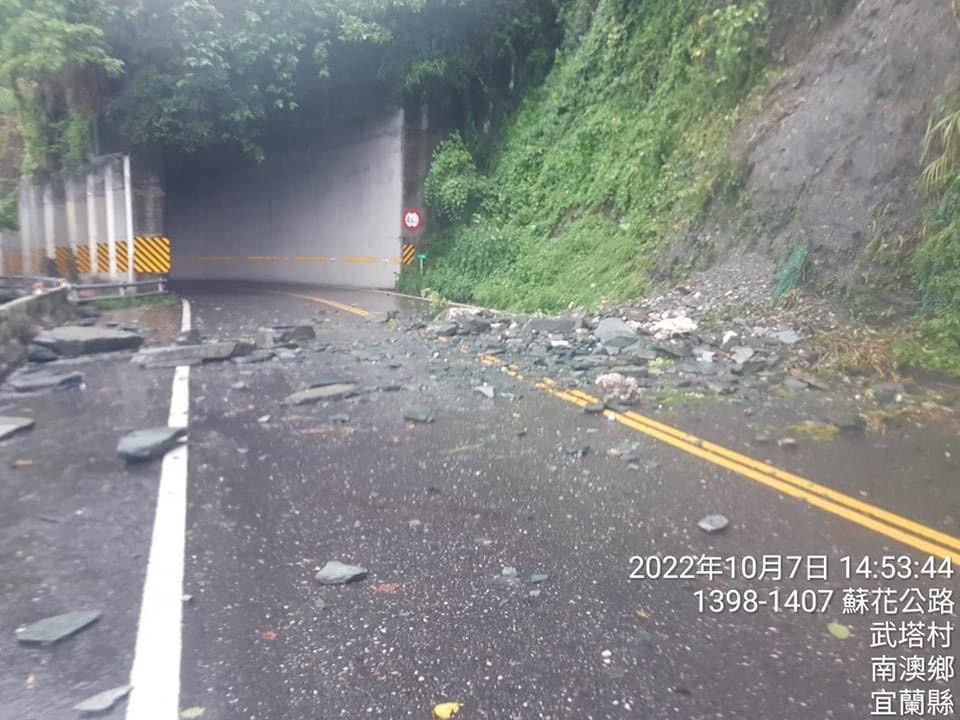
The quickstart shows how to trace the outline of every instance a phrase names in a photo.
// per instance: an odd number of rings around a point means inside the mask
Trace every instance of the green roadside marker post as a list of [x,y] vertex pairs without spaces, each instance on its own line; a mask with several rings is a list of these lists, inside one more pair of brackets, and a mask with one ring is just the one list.
[[420,274],[423,275],[423,266],[424,262],[427,258],[427,253],[417,253],[416,256],[419,262]]

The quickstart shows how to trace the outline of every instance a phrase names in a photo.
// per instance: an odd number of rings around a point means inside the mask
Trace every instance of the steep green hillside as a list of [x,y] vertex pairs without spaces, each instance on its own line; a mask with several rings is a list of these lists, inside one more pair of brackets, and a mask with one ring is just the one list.
[[681,237],[700,222],[711,199],[719,195],[735,196],[746,172],[728,159],[726,144],[744,98],[762,75],[770,16],[765,0],[725,5],[699,0],[600,0],[591,15],[588,2],[575,4],[564,13],[567,36],[546,84],[529,96],[507,130],[487,173],[479,174],[462,143],[456,137],[438,148],[425,191],[434,217],[426,274],[407,273],[400,282],[408,291],[429,288],[452,299],[516,309],[553,311],[577,305],[594,307],[644,291],[652,256],[669,240]]

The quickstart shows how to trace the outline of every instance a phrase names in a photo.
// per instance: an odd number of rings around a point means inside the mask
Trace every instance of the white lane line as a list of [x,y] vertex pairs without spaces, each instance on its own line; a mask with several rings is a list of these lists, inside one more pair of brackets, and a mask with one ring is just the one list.
[[[183,444],[167,453],[163,460],[151,545],[141,605],[135,651],[130,680],[133,689],[128,702],[126,720],[177,720],[179,714],[182,604],[185,543],[187,487],[187,445]],[[189,366],[177,366],[174,376],[168,425],[172,427],[187,427],[189,416]],[[182,300],[182,332],[189,332],[191,323],[190,302]]]

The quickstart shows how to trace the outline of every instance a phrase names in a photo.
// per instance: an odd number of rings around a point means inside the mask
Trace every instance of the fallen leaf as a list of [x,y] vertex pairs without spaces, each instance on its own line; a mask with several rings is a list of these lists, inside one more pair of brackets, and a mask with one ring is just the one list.
[[637,615],[642,619],[648,619],[649,617],[648,613],[643,610],[642,608],[638,608],[636,611]]
[[845,625],[834,622],[830,622],[827,627],[830,633],[837,639],[844,640],[850,636],[850,631]]
[[433,710],[433,717],[437,720],[448,720],[460,714],[463,707],[462,703],[454,702],[447,702],[436,705]]
[[396,592],[399,587],[399,583],[382,583],[375,585],[371,586],[371,590],[376,593],[385,593],[392,594]]
[[183,720],[191,720],[203,716],[205,712],[205,708],[201,706],[195,706],[182,710],[179,717]]
[[272,629],[268,629],[260,633],[262,639],[269,641],[275,640],[279,635]]

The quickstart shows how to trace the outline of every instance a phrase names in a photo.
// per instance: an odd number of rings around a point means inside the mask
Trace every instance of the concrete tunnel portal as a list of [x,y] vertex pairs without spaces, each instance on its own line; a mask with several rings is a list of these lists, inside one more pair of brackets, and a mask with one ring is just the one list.
[[422,183],[430,153],[424,134],[407,130],[402,109],[343,122],[313,137],[269,151],[262,164],[236,155],[225,161],[191,170],[189,165],[166,177],[164,225],[171,242],[171,280],[239,280],[337,285],[366,288],[393,288],[400,270],[403,244],[416,242],[419,232],[406,231],[401,220],[406,207],[422,207]]

